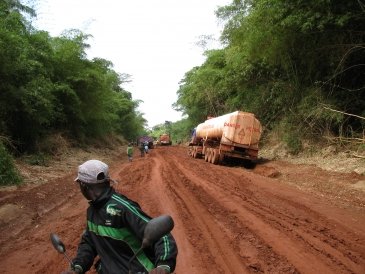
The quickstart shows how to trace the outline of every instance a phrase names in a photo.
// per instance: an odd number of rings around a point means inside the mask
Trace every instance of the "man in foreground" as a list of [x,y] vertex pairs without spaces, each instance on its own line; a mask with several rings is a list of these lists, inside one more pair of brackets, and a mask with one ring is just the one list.
[[[89,202],[89,207],[87,210],[87,227],[83,234],[78,247],[77,255],[73,260],[72,271],[63,272],[63,274],[80,273],[84,273],[90,269],[96,256],[100,257],[95,266],[97,272],[103,274],[113,274],[128,273],[129,269],[129,261],[141,245],[144,229],[147,223],[151,218],[144,212],[137,203],[129,199],[125,196],[115,191],[111,184],[112,181],[109,176],[108,165],[98,160],[89,160],[78,167],[78,175],[75,181],[79,184],[82,194]],[[167,234],[152,245],[152,247],[144,249],[131,264],[131,268],[134,273],[164,274],[173,272],[176,266],[177,248],[175,240],[171,234]]]

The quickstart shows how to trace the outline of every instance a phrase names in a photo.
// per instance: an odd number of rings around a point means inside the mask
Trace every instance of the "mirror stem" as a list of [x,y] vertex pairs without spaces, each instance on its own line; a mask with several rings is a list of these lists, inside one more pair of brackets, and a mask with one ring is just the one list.
[[65,252],[64,254],[66,258],[69,262],[72,267],[73,265],[73,264],[71,260]]

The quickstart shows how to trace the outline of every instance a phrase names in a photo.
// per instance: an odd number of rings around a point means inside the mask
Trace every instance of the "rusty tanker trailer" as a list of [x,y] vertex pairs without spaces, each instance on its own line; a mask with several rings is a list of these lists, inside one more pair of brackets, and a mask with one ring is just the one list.
[[236,111],[225,115],[209,119],[198,125],[193,133],[189,146],[192,146],[190,155],[195,158],[204,157],[205,161],[215,164],[222,162],[226,158],[236,158],[248,160],[254,162],[258,157],[258,146],[262,131],[262,127],[259,121],[254,114],[240,111]]

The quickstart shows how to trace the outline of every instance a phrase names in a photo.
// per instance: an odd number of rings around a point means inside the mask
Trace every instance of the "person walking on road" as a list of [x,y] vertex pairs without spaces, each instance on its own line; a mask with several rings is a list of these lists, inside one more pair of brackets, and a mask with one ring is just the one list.
[[130,142],[127,147],[127,151],[128,161],[131,162],[132,162],[133,158],[134,149],[132,144]]
[[[129,273],[129,261],[141,244],[144,230],[151,217],[146,214],[141,208],[138,203],[117,192],[111,185],[114,181],[109,176],[109,170],[108,165],[98,160],[90,160],[85,162],[78,167],[78,174],[75,180],[79,186],[82,194],[89,202],[89,206],[87,210],[87,223],[86,228],[81,237],[76,256],[72,261],[72,270],[62,272],[62,274],[81,273],[85,273],[91,268],[95,258],[99,258],[95,265],[97,273],[102,274],[112,274]],[[131,261],[131,268],[134,273],[166,274],[171,273],[175,270],[177,254],[178,252],[176,242],[171,233],[168,233],[153,244],[151,247],[143,249],[136,259]]]

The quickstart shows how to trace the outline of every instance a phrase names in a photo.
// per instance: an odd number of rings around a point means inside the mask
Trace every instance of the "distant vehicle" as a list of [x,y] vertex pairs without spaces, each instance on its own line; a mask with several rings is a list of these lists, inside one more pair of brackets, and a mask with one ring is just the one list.
[[171,145],[172,143],[171,139],[169,134],[163,133],[165,134],[161,134],[159,138],[159,144],[162,145]]
[[258,144],[261,136],[262,130],[261,124],[254,114],[240,111],[236,111],[225,115],[209,119],[197,126],[193,131],[191,140],[189,144],[192,148],[190,155],[195,158],[202,157],[208,162],[215,164],[222,162],[224,158],[237,158],[249,160],[252,162],[258,159]]
[[148,144],[148,148],[150,149],[154,147],[154,141],[153,137],[149,136],[140,136],[139,138],[138,136],[137,142],[137,146],[140,146],[141,143],[143,143],[147,142]]

